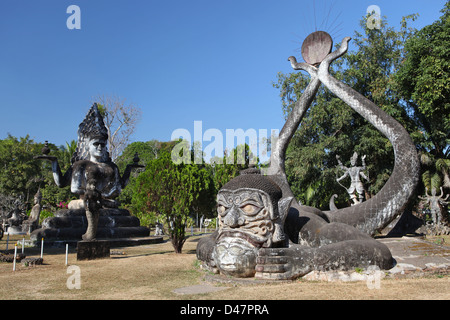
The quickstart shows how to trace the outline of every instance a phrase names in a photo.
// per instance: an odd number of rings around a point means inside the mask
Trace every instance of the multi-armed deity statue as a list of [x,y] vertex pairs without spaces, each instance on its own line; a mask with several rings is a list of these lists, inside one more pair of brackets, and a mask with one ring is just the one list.
[[[58,239],[69,238],[77,238],[82,230],[86,230],[82,236],[83,240],[91,240],[96,238],[99,225],[99,216],[105,216],[101,237],[116,237],[133,235],[137,236],[148,235],[148,228],[139,227],[139,221],[136,217],[132,217],[126,210],[118,209],[118,202],[115,200],[127,184],[132,170],[143,166],[138,164],[139,158],[134,159],[132,164],[127,165],[122,177],[120,174],[117,165],[111,161],[107,148],[108,132],[104,124],[103,118],[95,103],[89,111],[84,120],[79,126],[77,148],[72,158],[72,164],[63,175],[61,171],[57,158],[46,154],[35,157],[39,159],[47,160],[51,162],[54,181],[61,188],[70,186],[72,192],[80,196],[80,199],[71,201],[68,210],[62,210],[55,217],[43,222],[44,228],[36,230],[32,236],[39,239],[40,236]],[[87,230],[85,225],[84,214],[87,220]]]
[[[313,270],[327,270],[334,269],[345,270],[374,265],[384,270],[393,267],[393,259],[389,249],[383,244],[372,238],[375,232],[382,229],[404,210],[412,195],[419,179],[419,162],[415,147],[405,129],[395,120],[363,96],[329,74],[328,70],[332,61],[346,53],[350,38],[344,38],[339,49],[332,53],[332,39],[326,32],[318,31],[308,36],[302,47],[302,53],[305,63],[297,63],[296,57],[288,57],[294,70],[305,70],[311,75],[311,81],[294,107],[280,133],[277,143],[272,149],[270,166],[264,176],[255,169],[245,171],[222,187],[217,196],[219,229],[210,236],[200,239],[197,248],[197,257],[205,267],[215,272],[238,277],[253,277],[265,279],[291,279],[302,276]],[[284,162],[287,147],[300,122],[315,96],[321,83],[383,133],[392,143],[395,154],[394,170],[389,180],[376,196],[350,207],[326,212],[299,204],[295,199],[286,178]]]

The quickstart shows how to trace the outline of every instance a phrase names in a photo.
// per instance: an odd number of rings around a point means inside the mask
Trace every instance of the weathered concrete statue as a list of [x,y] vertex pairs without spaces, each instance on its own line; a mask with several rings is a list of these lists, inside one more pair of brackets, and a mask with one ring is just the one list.
[[[376,231],[381,230],[403,211],[410,199],[419,180],[419,162],[415,147],[405,129],[395,120],[362,95],[331,76],[328,71],[330,63],[347,52],[349,38],[344,38],[339,49],[331,53],[332,39],[327,33],[320,31],[312,34],[305,41],[301,51],[306,63],[297,63],[295,57],[290,57],[289,61],[295,70],[306,70],[311,76],[311,81],[294,107],[280,133],[277,143],[272,149],[270,166],[265,175],[253,171],[245,172],[224,185],[217,195],[219,229],[210,236],[200,239],[197,248],[197,256],[204,266],[214,271],[238,277],[253,277],[265,279],[292,279],[305,275],[311,271],[336,269],[345,270],[374,265],[384,270],[393,267],[393,259],[389,249],[371,237]],[[301,120],[314,98],[321,83],[382,132],[392,143],[395,154],[395,161],[392,175],[377,195],[359,204],[347,208],[324,212],[315,208],[300,205],[295,199],[286,178],[284,160],[287,147]]]
[[70,185],[71,192],[81,196],[79,200],[74,200],[69,203],[69,209],[75,210],[80,209],[85,209],[88,226],[85,234],[82,236],[83,240],[93,240],[96,236],[100,209],[105,208],[117,208],[118,204],[115,198],[120,194],[122,189],[127,185],[131,171],[136,168],[143,167],[137,164],[138,160],[131,164],[128,164],[122,177],[120,174],[117,165],[111,161],[107,148],[108,132],[104,124],[103,118],[98,109],[97,104],[94,104],[89,111],[84,120],[79,126],[77,148],[72,159],[72,165],[63,175],[56,157],[46,155],[35,157],[38,159],[43,159],[51,161],[54,180],[58,187],[65,187]]
[[370,180],[363,172],[366,168],[365,159],[366,155],[361,156],[362,166],[356,166],[358,155],[355,151],[350,160],[351,166],[350,168],[345,167],[340,160],[339,155],[336,156],[338,163],[340,169],[344,171],[344,174],[340,177],[335,180],[340,184],[340,181],[344,179],[349,176],[351,180],[351,184],[349,188],[344,187],[349,195],[353,205],[363,202],[364,198],[364,186],[360,178],[361,177],[368,181]]

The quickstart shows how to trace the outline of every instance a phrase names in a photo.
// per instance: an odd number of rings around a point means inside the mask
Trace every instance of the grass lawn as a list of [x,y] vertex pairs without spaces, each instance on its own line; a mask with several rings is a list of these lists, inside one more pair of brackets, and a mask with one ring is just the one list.
[[[83,300],[87,299],[108,300],[112,299],[123,300],[224,300],[292,300],[328,300],[343,299],[347,300],[374,299],[399,299],[403,300],[414,299],[450,300],[450,281],[448,276],[434,276],[412,279],[383,279],[379,289],[369,289],[365,282],[325,282],[298,280],[287,283],[266,283],[262,284],[222,283],[214,282],[209,285],[226,288],[218,292],[195,294],[179,294],[172,291],[176,289],[204,283],[205,272],[198,267],[195,253],[197,242],[200,236],[192,236],[186,241],[182,254],[175,254],[170,242],[132,247],[112,248],[112,251],[123,252],[122,255],[114,254],[108,259],[85,261],[77,261],[75,248],[69,249],[68,262],[69,266],[78,266],[80,273],[80,289],[69,289],[67,283],[73,275],[65,264],[65,248],[44,248],[44,265],[27,266],[17,263],[15,272],[12,263],[0,262],[0,300],[21,299],[43,299]],[[41,248],[25,248],[26,257],[39,257]],[[22,239],[22,236],[11,236],[9,248],[14,248],[14,242]],[[6,245],[6,235],[0,242],[0,250],[4,250]],[[21,252],[20,245],[17,252]]]

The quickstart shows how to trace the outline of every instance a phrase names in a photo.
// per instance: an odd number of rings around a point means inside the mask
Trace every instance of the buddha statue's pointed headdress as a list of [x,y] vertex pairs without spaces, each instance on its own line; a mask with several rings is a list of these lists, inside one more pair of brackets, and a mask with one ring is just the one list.
[[106,127],[104,123],[103,117],[98,109],[97,103],[94,103],[90,109],[82,123],[80,123],[78,130],[78,137],[100,138],[106,140],[108,139],[108,132]]

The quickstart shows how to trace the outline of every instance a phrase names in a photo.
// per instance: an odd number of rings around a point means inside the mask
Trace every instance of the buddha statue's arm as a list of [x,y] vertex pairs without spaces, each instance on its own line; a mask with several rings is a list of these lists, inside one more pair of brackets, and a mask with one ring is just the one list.
[[140,168],[146,168],[144,167],[146,166],[137,164],[137,162],[133,162],[135,163],[129,164],[127,165],[123,174],[120,180],[121,185],[122,189],[125,188],[129,181],[130,173],[131,175],[132,170]]

